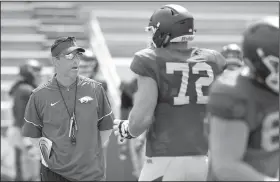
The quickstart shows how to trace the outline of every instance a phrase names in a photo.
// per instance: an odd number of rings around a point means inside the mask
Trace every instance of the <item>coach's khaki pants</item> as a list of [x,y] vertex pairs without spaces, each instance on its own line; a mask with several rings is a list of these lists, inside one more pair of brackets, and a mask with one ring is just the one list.
[[139,181],[152,181],[157,179],[161,181],[206,181],[208,169],[208,161],[207,156],[185,156],[183,157],[154,157],[145,159],[144,165],[139,178]]

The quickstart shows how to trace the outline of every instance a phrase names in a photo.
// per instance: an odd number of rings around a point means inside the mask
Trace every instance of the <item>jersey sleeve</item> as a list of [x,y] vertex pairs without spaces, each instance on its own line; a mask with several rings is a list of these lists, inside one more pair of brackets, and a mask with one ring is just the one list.
[[110,105],[109,100],[103,87],[100,84],[98,91],[98,127],[100,131],[107,130],[109,130],[113,128],[113,115],[112,110]]
[[194,56],[194,59],[197,55],[199,57],[197,58],[204,57],[208,63],[212,65],[214,75],[220,75],[223,71],[225,67],[226,63],[226,59],[218,52],[214,50],[208,49],[197,49],[193,51],[192,56]]
[[234,88],[225,89],[224,91],[220,91],[224,89],[221,87],[217,87],[213,89],[219,90],[218,89],[220,90],[216,92],[212,90],[210,93],[208,102],[207,107],[207,114],[211,115],[212,116],[217,116],[224,119],[229,122],[240,121],[244,122],[250,129],[254,128],[254,121],[251,120],[249,116],[251,112],[250,109],[251,108],[247,99],[245,99],[239,96],[240,93],[232,91]]
[[238,120],[242,120],[246,119],[246,102],[237,99],[226,94],[222,94],[214,93],[212,95],[211,93],[209,97],[207,109],[210,114],[211,112],[211,115],[215,115],[223,118],[231,120],[235,119]]
[[130,69],[135,73],[141,76],[151,77],[153,79],[157,82],[158,82],[158,78],[156,61],[151,58],[150,57],[146,55],[141,55],[143,54],[139,53],[140,52],[136,53],[130,66]]
[[14,102],[14,106],[13,108],[15,121],[14,125],[21,128],[24,124],[24,119],[25,109],[32,91],[33,90],[31,86],[27,85],[22,85],[20,86],[19,86],[17,91],[15,93]]
[[25,113],[24,117],[25,123],[22,130],[23,130],[23,135],[27,137],[36,138],[38,138],[42,136],[42,130],[43,124],[41,119],[40,116],[38,108],[40,100],[38,99],[36,94],[34,93],[32,93],[26,106]]
[[220,54],[219,52],[215,51],[213,51],[215,57],[215,61],[217,65],[218,69],[218,74],[221,74],[223,72],[226,65],[226,61],[225,57]]

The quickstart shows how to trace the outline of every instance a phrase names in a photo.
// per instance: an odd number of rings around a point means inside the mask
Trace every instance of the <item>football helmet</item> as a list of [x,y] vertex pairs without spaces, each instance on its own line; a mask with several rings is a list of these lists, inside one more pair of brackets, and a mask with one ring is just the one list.
[[185,8],[179,5],[174,4],[170,4],[162,7],[154,12],[150,19],[148,27],[146,27],[146,31],[151,33],[151,37],[153,45],[158,48],[162,47],[166,47],[170,42],[184,42],[193,40],[195,31],[194,28],[194,19],[191,13]]
[[28,59],[25,63],[21,65],[19,69],[19,73],[24,79],[32,81],[36,78],[33,77],[35,76],[34,73],[37,72],[41,72],[42,68],[42,64],[38,61],[33,59],[29,60]]
[[257,21],[248,26],[243,35],[242,49],[244,56],[244,60],[249,67],[253,70],[258,81],[266,84],[269,88],[275,92],[279,93],[279,17],[268,17]]
[[237,44],[229,44],[224,46],[223,47],[221,53],[226,59],[231,58],[236,58],[240,60],[242,60],[243,57],[241,49]]
[[241,49],[237,44],[228,44],[223,47],[221,53],[226,59],[226,64],[225,69],[233,70],[234,69],[242,66],[243,64],[243,60],[242,62],[243,57]]
[[85,50],[85,53],[81,55],[81,58],[79,66],[79,74],[86,77],[90,77],[94,74],[96,74],[97,70],[96,70],[98,63],[96,57],[91,50]]

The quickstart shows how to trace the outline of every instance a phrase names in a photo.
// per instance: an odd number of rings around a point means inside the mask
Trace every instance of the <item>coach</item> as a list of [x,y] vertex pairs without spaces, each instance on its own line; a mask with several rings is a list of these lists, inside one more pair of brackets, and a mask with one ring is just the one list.
[[[56,40],[51,48],[52,60],[55,70],[54,76],[47,83],[40,86],[34,90],[28,102],[25,113],[25,123],[23,129],[23,135],[31,138],[40,147],[42,163],[41,176],[42,181],[105,181],[105,168],[103,146],[105,146],[111,133],[113,116],[107,96],[101,84],[91,79],[78,75],[78,67],[81,55],[85,50],[77,45],[74,37],[61,37]],[[42,141],[42,139],[51,143],[50,152],[49,154],[47,148]]]

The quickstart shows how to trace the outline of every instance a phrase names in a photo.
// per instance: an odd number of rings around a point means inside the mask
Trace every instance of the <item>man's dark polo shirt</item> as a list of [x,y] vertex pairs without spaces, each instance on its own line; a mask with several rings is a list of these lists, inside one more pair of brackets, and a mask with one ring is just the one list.
[[[60,94],[54,77],[47,83],[39,87],[34,90],[26,107],[25,116],[25,124],[23,128],[23,133],[25,136],[34,138],[45,137],[49,139],[53,142],[50,159],[46,159],[46,163],[51,170],[70,180],[87,181],[96,181],[105,180],[105,168],[103,152],[100,135],[100,131],[112,129],[113,121],[113,116],[108,99],[103,88],[100,83],[85,77],[79,76],[77,89],[76,112],[76,118],[78,125],[78,131],[76,135],[77,140],[76,145],[72,145],[69,136],[69,116]],[[61,85],[60,87],[70,113],[73,113],[76,83],[76,82],[67,88]],[[87,96],[94,99],[86,103],[81,103],[79,99],[83,98],[83,97]]]

